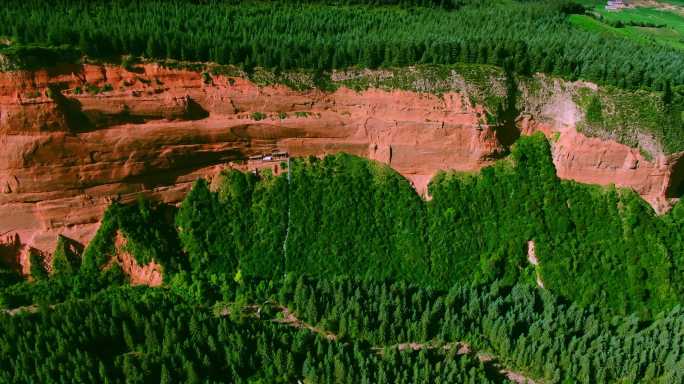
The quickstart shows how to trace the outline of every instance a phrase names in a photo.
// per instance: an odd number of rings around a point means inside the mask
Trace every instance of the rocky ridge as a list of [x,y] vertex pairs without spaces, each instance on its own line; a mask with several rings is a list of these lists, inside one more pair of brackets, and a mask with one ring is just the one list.
[[[193,71],[167,68],[148,63],[130,70],[108,65],[78,65],[35,71],[0,72],[0,234],[7,239],[0,252],[22,264],[12,250],[34,248],[48,253],[53,250],[59,234],[86,244],[96,231],[103,212],[112,201],[133,201],[140,194],[169,203],[179,203],[197,177],[211,177],[227,167],[246,169],[269,167],[279,172],[279,161],[248,160],[253,156],[267,155],[277,150],[293,156],[318,156],[343,151],[386,163],[410,180],[419,193],[425,195],[430,178],[439,170],[476,171],[506,153],[493,126],[487,125],[485,107],[473,105],[463,93],[450,92],[439,95],[407,91],[371,89],[358,92],[343,87],[333,92],[315,90],[297,91],[281,85],[259,86],[240,76],[214,76]],[[683,177],[682,153],[648,160],[637,150],[615,142],[586,137],[576,131],[568,114],[578,114],[571,106],[523,116],[517,122],[523,135],[542,130],[552,140],[554,159],[559,177],[587,183],[608,184],[631,188],[640,194],[660,213],[669,208]]]

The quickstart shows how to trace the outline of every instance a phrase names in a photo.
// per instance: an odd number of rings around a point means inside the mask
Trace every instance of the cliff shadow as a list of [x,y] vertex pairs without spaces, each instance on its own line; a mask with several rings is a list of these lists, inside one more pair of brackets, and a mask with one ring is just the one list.
[[[495,131],[496,137],[499,143],[501,143],[504,147],[508,148],[516,142],[520,138],[521,134],[520,130],[516,125],[514,120],[510,121],[507,121],[503,124],[497,126]],[[515,119],[515,117],[512,118]]]
[[520,110],[517,105],[520,94],[513,70],[508,67],[505,71],[506,95],[505,99],[499,103],[496,109],[496,118],[497,122],[496,129],[496,136],[499,143],[508,148],[517,141],[521,134],[517,124],[517,120],[520,115]]
[[5,270],[19,273],[21,270],[20,260],[20,255],[23,247],[18,234],[5,234],[0,240],[0,271]]
[[228,149],[224,151],[199,154],[193,153],[175,158],[161,169],[156,167],[152,167],[147,171],[141,174],[134,175],[124,178],[122,182],[129,183],[142,184],[146,189],[150,190],[159,187],[172,185],[177,183],[179,178],[187,175],[206,167],[238,160],[243,160],[246,158],[239,149]]
[[82,106],[79,100],[73,98],[69,98],[63,95],[59,86],[50,86],[48,90],[50,98],[54,101],[60,111],[64,116],[70,132],[79,132],[88,131],[94,129],[94,125],[82,110]]
[[144,124],[150,121],[166,119],[193,120],[200,120],[209,117],[210,113],[198,103],[189,97],[185,100],[185,104],[182,111],[170,114],[155,114],[137,113],[130,108],[125,103],[121,110],[115,113],[107,113],[96,110],[90,110],[84,111],[81,102],[77,99],[64,96],[58,89],[54,89],[51,94],[58,107],[65,117],[70,132],[78,133],[82,133],[117,125],[126,124]]
[[191,120],[200,120],[209,117],[209,112],[203,107],[193,99],[187,96],[187,101],[186,110],[184,115],[184,119]]
[[45,69],[49,77],[57,77],[63,75],[69,75],[73,74],[78,77],[82,77],[83,70],[84,68],[83,64],[77,63],[57,63],[56,65],[47,67]]
[[671,172],[671,175],[667,189],[665,194],[666,198],[681,198],[684,194],[684,154],[676,160]]

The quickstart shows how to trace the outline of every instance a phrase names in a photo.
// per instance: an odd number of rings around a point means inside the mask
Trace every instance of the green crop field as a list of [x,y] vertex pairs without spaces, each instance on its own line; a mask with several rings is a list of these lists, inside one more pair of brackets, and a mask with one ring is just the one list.
[[[653,43],[678,49],[684,49],[684,9],[679,10],[668,3],[664,3],[662,8],[639,7],[626,9],[618,11],[609,11],[605,9],[605,2],[583,1],[583,5],[590,9],[592,16],[572,15],[570,20],[574,25],[583,29],[603,34],[610,37],[621,36],[637,42],[646,44]],[[684,4],[684,1],[674,1],[670,3],[677,5]]]

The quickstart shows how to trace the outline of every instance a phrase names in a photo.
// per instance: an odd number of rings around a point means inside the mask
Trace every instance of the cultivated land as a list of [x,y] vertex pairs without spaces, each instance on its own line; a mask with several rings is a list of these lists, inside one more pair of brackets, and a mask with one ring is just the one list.
[[652,1],[648,2],[633,1],[628,3],[631,7],[616,11],[605,10],[605,3],[587,2],[586,5],[591,8],[590,15],[572,15],[569,20],[579,28],[610,37],[622,37],[643,44],[658,44],[680,50],[684,49],[684,7],[673,2],[669,3]]

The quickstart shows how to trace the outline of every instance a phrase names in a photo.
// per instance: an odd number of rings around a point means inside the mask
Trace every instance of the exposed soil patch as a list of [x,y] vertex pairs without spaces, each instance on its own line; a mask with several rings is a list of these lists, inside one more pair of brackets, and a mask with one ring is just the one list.
[[116,254],[112,262],[118,263],[124,272],[129,277],[131,285],[147,285],[153,287],[161,285],[163,281],[162,274],[162,270],[161,266],[153,261],[145,265],[138,264],[134,257],[126,248],[127,239],[118,231],[115,240]]
[[528,240],[528,261],[533,265],[538,266],[539,262],[536,255],[535,244],[534,240],[530,240],[529,242]]
[[540,272],[538,268],[536,268],[539,264],[539,261],[536,254],[536,246],[534,240],[530,240],[528,243],[528,255],[527,253],[528,262],[534,266],[535,266],[536,283],[539,288],[545,288]]

